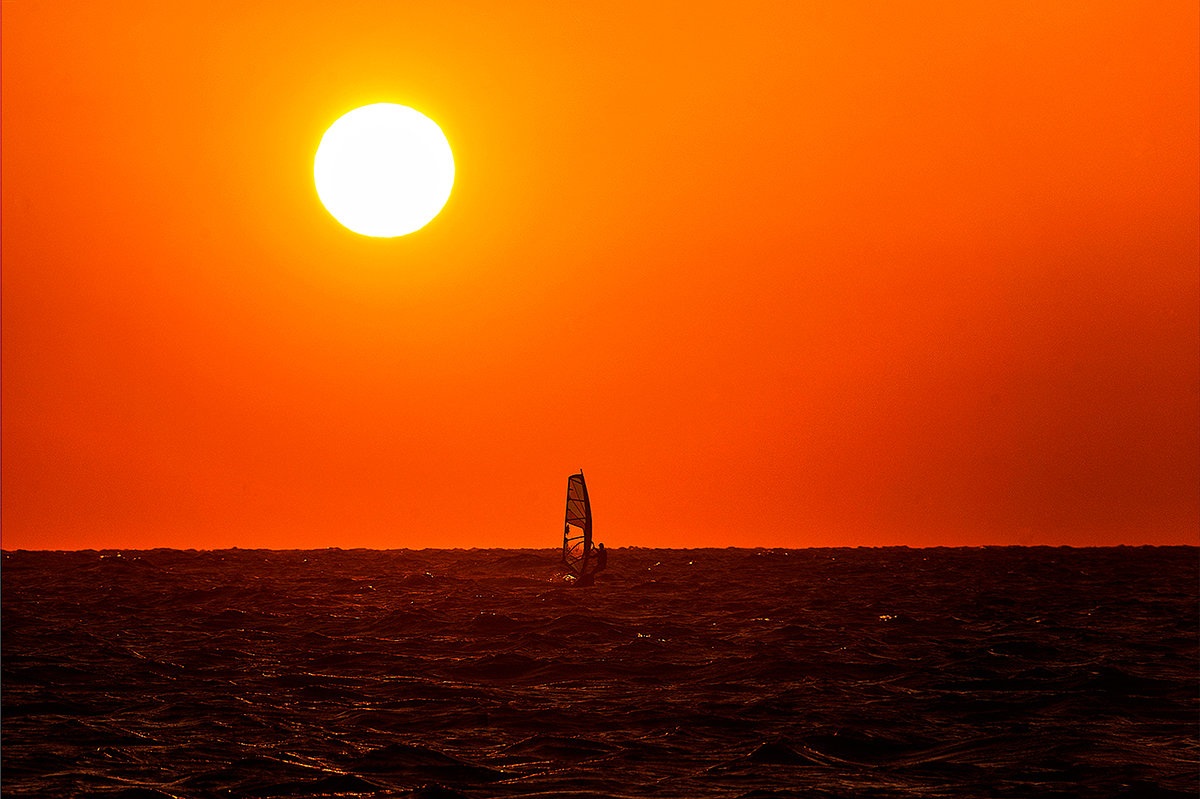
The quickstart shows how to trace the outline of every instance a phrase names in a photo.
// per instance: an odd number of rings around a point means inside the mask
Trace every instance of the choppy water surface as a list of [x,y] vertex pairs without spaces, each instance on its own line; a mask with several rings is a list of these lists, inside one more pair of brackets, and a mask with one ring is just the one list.
[[552,583],[557,553],[550,550],[9,552],[3,556],[3,792],[5,796],[121,795],[130,797],[321,796],[523,797],[1022,796],[1195,796],[1198,770],[1198,555],[1195,547],[1089,549],[616,550],[596,587],[572,588]]

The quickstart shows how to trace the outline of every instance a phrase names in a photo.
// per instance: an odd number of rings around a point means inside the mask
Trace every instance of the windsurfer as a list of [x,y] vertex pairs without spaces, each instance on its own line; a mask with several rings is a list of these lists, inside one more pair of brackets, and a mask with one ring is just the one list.
[[594,584],[595,575],[607,568],[607,551],[601,542],[588,550],[589,555],[585,557],[583,571],[578,577],[578,585],[589,586]]
[[595,565],[592,571],[593,575],[607,568],[607,552],[603,543],[599,543],[594,551]]

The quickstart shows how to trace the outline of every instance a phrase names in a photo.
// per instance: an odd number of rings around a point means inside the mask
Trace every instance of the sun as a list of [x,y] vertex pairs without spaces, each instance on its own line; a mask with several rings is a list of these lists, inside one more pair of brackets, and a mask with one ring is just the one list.
[[455,177],[454,158],[447,139],[435,122],[415,109],[393,103],[377,103],[356,108],[337,119],[325,132],[318,147],[314,161],[314,177],[317,194],[325,207],[342,225],[359,234],[375,237],[397,237],[420,230],[439,213],[449,198]]

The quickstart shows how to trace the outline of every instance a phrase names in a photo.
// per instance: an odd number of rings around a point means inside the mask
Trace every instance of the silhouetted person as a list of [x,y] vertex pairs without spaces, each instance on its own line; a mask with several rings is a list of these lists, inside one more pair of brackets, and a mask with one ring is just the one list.
[[603,543],[599,543],[594,553],[595,559],[595,566],[592,572],[593,575],[602,571],[607,567],[607,552]]
[[607,567],[607,552],[602,543],[588,549],[588,553],[585,557],[585,564],[582,571],[577,577],[577,586],[594,586],[595,575]]

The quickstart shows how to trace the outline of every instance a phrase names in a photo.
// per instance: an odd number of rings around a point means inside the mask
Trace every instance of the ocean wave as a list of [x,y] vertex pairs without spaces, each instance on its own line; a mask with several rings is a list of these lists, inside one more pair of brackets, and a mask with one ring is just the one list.
[[556,550],[6,552],[3,556],[3,787],[5,796],[223,797],[228,796],[501,797],[600,796],[711,797],[988,795],[1183,796],[1197,790],[1198,559],[1196,547],[1081,549],[1058,548],[758,550],[613,550],[604,580],[584,589],[555,582]]

